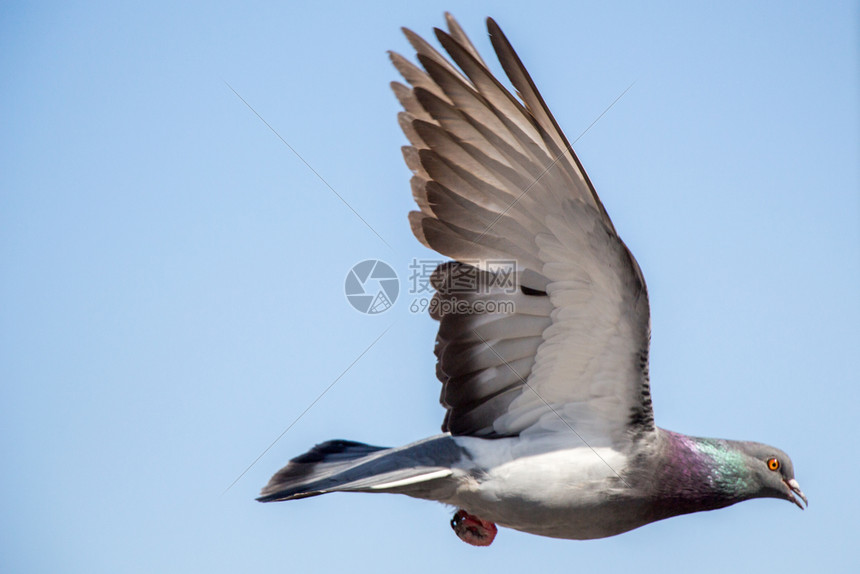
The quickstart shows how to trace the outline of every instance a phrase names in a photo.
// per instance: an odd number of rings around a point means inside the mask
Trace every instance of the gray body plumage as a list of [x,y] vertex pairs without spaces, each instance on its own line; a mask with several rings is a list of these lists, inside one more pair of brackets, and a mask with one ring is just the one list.
[[[717,509],[752,498],[765,497],[793,500],[783,481],[794,479],[789,457],[778,449],[761,444],[690,437],[658,429],[625,457],[630,462],[618,476],[587,447],[568,448],[551,435],[524,441],[518,437],[494,439],[441,435],[396,448],[382,448],[345,441],[329,441],[296,458],[274,477],[258,499],[265,502],[303,498],[333,492],[383,492],[442,502],[461,508],[499,525],[539,535],[570,539],[593,539],[619,534],[655,521],[687,513]],[[754,461],[762,456],[779,458],[789,462],[785,472],[771,477],[769,470],[757,477]],[[739,464],[725,466],[720,459],[733,456]]]
[[[797,484],[790,458],[778,449],[757,443],[695,438],[659,429],[654,424],[648,369],[650,314],[646,284],[637,262],[618,235],[585,172],[515,52],[493,20],[487,20],[493,46],[519,100],[493,76],[456,21],[447,14],[449,31],[435,33],[456,67],[415,33],[405,30],[423,70],[396,53],[390,58],[409,85],[391,84],[403,110],[397,118],[410,143],[403,150],[418,211],[410,213],[409,222],[418,241],[453,260],[438,267],[430,280],[436,290],[430,312],[439,323],[435,352],[445,415],[441,435],[396,448],[376,447],[348,441],[329,441],[290,461],[262,490],[260,501],[292,500],[331,492],[384,492],[443,502],[500,525],[544,536],[577,539],[611,536],[670,516],[723,507],[758,496],[806,501]],[[511,263],[510,282],[501,286],[496,280],[498,262]],[[466,273],[482,287],[467,291],[451,288]]]

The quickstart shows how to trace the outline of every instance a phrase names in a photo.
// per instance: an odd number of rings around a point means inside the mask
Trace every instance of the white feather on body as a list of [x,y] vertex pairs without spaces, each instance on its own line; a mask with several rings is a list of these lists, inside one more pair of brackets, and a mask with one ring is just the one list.
[[632,513],[630,522],[620,523],[611,494],[618,494],[617,509],[626,504],[623,493],[628,490],[621,478],[628,463],[628,455],[610,447],[591,448],[587,446],[566,447],[564,443],[582,443],[573,434],[549,433],[537,436],[490,440],[460,436],[452,438],[471,456],[458,466],[450,480],[457,480],[455,494],[444,502],[462,508],[481,518],[503,526],[535,534],[562,538],[583,539],[603,537],[641,525]]

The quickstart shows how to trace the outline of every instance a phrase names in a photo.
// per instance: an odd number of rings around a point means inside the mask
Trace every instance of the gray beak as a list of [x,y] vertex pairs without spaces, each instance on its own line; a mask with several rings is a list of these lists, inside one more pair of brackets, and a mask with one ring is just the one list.
[[[797,498],[798,496],[808,507],[808,502],[807,498],[802,491],[797,481],[793,479],[783,481],[789,489],[788,495],[788,499],[795,504],[803,511],[804,507]],[[797,494],[797,497],[793,496]]]

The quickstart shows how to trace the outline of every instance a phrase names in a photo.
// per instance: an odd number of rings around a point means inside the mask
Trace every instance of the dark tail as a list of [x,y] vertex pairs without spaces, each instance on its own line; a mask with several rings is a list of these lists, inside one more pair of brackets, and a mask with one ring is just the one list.
[[460,449],[447,437],[435,437],[399,448],[386,448],[345,440],[332,440],[317,445],[307,452],[291,460],[286,466],[276,473],[262,490],[258,501],[267,502],[291,500],[339,491],[364,492],[406,492],[422,488],[422,483],[452,475],[450,465],[461,456]]

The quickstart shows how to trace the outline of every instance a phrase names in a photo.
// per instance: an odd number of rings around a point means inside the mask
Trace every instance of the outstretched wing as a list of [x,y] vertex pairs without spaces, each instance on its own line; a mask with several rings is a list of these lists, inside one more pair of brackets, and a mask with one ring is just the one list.
[[650,322],[646,285],[637,263],[617,234],[588,177],[512,47],[492,18],[487,24],[495,52],[519,96],[518,100],[492,75],[456,21],[446,13],[449,33],[436,29],[436,36],[456,67],[419,36],[404,29],[423,70],[393,52],[391,59],[409,85],[391,84],[404,109],[397,118],[411,145],[402,149],[412,173],[412,192],[420,210],[409,214],[413,232],[423,244],[456,261],[440,265],[431,279],[437,290],[431,312],[440,323],[436,346],[438,378],[443,382],[441,401],[448,411],[442,429],[456,435],[503,437],[535,432],[572,431],[592,446],[617,443],[654,429],[648,378]]

